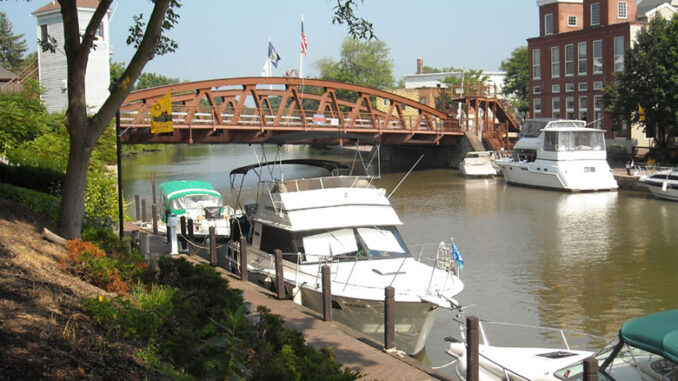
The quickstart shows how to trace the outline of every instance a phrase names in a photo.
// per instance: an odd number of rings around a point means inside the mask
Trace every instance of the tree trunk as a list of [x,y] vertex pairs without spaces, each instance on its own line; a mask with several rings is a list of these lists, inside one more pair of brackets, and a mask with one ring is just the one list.
[[66,238],[71,239],[80,237],[84,217],[85,203],[85,191],[87,180],[88,168],[93,149],[93,145],[82,142],[77,137],[71,136],[70,143],[70,149],[68,165],[62,189],[62,202],[59,215],[58,228],[59,233]]

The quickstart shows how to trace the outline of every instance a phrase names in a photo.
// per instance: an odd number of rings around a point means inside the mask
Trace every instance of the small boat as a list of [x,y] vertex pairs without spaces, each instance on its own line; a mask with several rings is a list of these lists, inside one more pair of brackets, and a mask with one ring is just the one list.
[[656,197],[669,200],[678,201],[678,169],[673,168],[660,171],[654,174],[639,177],[639,181],[645,184],[650,192]]
[[[648,315],[631,320],[623,324],[617,336],[599,352],[571,349],[562,330],[552,330],[563,337],[564,346],[560,349],[529,347],[502,347],[488,344],[481,324],[481,343],[479,347],[479,380],[484,381],[517,380],[528,381],[546,381],[581,380],[583,376],[583,359],[594,356],[598,363],[600,379],[621,381],[650,380],[665,381],[678,380],[678,310],[671,310]],[[462,342],[452,342],[446,352],[457,359],[455,366],[456,376],[461,380],[466,380],[466,344]]]
[[[378,147],[376,140],[359,135],[335,134],[340,141],[355,140],[357,147],[367,141],[377,146],[373,151],[354,150],[359,159],[350,166],[336,161],[312,159],[279,159],[234,169],[230,173],[232,188],[238,193],[247,174],[253,172],[259,176],[256,203],[245,205],[246,215],[238,219],[238,227],[228,251],[232,267],[238,265],[239,246],[236,239],[240,233],[246,236],[249,278],[268,287],[275,278],[274,253],[278,248],[282,252],[286,293],[297,302],[322,313],[321,266],[330,266],[333,319],[354,329],[376,342],[384,342],[384,305],[385,287],[392,286],[395,290],[395,342],[397,349],[412,355],[420,352],[439,311],[460,305],[454,298],[464,288],[458,274],[463,263],[458,251],[452,242],[438,244],[436,255],[430,259],[414,258],[398,231],[398,226],[402,224],[388,198],[385,190],[374,185],[377,176],[371,176],[365,163],[378,163]],[[326,141],[330,134],[304,133],[278,137],[275,141],[279,146],[321,137]],[[301,174],[296,178],[290,178],[287,172]],[[241,200],[239,193],[234,199]]]
[[494,158],[492,152],[488,151],[471,151],[473,152],[468,152],[463,160],[459,165],[460,170],[466,177],[492,177],[497,175],[497,172],[493,165]]
[[[159,185],[165,210],[179,218],[193,219],[193,234],[197,237],[205,237],[209,235],[209,228],[214,225],[216,237],[220,239],[230,238],[230,218],[233,214],[233,208],[224,205],[223,197],[208,181],[194,180],[165,181]],[[158,230],[166,233],[166,213],[164,213],[161,221],[158,222]]]
[[604,131],[586,127],[585,121],[571,120],[534,119],[526,121],[521,131],[521,137],[514,146],[512,155],[495,161],[500,168],[507,183],[533,187],[561,190],[574,192],[587,191],[616,190],[618,185],[606,160],[606,153]]

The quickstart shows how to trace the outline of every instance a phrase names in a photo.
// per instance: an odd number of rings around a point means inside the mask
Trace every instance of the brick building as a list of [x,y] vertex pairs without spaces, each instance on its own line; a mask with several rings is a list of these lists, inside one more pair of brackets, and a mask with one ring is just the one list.
[[615,72],[624,71],[624,53],[631,45],[644,23],[637,21],[638,6],[635,0],[538,0],[540,20],[540,36],[528,39],[530,78],[530,115],[534,117],[549,117],[585,120],[595,127],[606,130],[606,137],[632,138],[631,128],[627,125],[615,126],[611,117],[603,111],[603,87],[612,82]]

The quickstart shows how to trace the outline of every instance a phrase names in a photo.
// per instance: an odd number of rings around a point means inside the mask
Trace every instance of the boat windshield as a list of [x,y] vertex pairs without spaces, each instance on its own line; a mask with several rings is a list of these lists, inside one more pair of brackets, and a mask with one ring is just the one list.
[[213,195],[199,194],[193,195],[187,195],[183,197],[179,197],[171,201],[169,207],[170,209],[175,210],[199,209],[204,207],[215,206],[222,206],[223,203],[221,198]]
[[544,131],[544,151],[557,151],[561,152],[566,151],[605,151],[605,145],[603,131],[589,130],[585,131]]
[[393,257],[409,255],[407,248],[395,227],[360,227],[338,229],[321,232],[312,232],[304,234],[301,238],[306,261],[315,262],[324,257],[337,257],[347,259],[363,259]]

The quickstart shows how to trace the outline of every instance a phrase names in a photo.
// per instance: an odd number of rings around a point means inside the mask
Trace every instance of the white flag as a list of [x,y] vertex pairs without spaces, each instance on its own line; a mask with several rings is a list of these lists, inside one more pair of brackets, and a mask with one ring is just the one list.
[[269,61],[267,60],[264,65],[261,72],[261,76],[264,77],[270,77],[271,75],[270,71],[269,70],[270,64],[269,66]]

